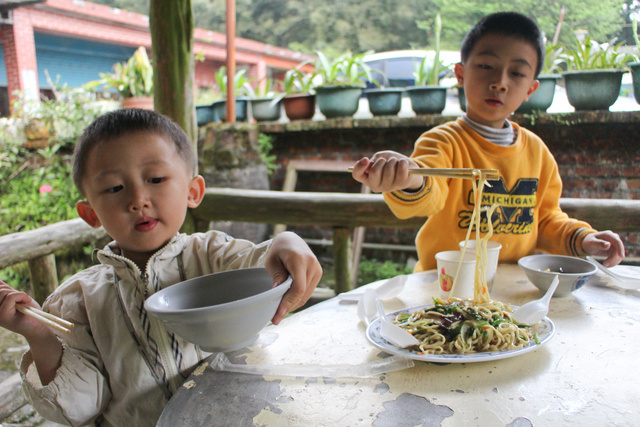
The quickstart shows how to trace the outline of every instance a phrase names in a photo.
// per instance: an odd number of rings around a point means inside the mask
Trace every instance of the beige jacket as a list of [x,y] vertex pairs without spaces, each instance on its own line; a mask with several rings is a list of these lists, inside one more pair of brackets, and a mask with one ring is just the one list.
[[257,245],[245,240],[232,239],[224,233],[213,231],[204,234],[178,235],[166,246],[152,256],[143,272],[131,261],[117,254],[118,248],[111,244],[97,254],[100,264],[78,273],[61,285],[44,303],[43,309],[76,324],[70,335],[60,337],[64,348],[61,365],[53,381],[44,387],[40,384],[30,351],[23,356],[21,371],[25,393],[37,411],[44,417],[58,423],[74,425],[93,424],[97,425],[134,426],[155,425],[167,401],[201,360],[208,355],[195,346],[170,333],[159,320],[147,314],[143,307],[146,297],[161,289],[187,279],[216,272],[264,265],[264,259],[271,240]]

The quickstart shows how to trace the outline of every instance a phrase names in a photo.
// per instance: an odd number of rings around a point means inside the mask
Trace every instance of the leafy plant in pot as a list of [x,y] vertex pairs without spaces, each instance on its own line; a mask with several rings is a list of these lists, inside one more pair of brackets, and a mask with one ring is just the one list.
[[618,98],[621,86],[622,76],[626,72],[625,68],[627,63],[633,60],[633,56],[617,51],[622,44],[607,43],[599,44],[588,37],[582,42],[578,41],[576,49],[567,49],[563,57],[567,64],[568,71],[562,73],[566,87],[568,102],[577,110],[607,110]]
[[537,78],[539,82],[539,86],[536,91],[532,94],[528,100],[523,102],[520,107],[516,110],[516,113],[530,113],[534,111],[540,111],[544,112],[552,105],[555,93],[556,83],[561,78],[562,64],[565,62],[562,55],[564,47],[558,44],[547,44],[545,48],[545,56],[543,68]]
[[341,55],[333,60],[329,60],[327,56],[321,52],[317,52],[318,56],[315,69],[318,76],[319,83],[316,88],[319,111],[327,118],[342,117],[352,117],[359,108],[359,100],[365,86],[364,79],[374,81],[371,67],[364,62],[364,57],[371,52],[354,55],[348,52]]
[[88,82],[83,87],[87,90],[94,90],[100,86],[106,89],[116,89],[122,97],[122,104],[123,108],[131,108],[135,107],[153,109],[153,68],[146,51],[146,49],[141,45],[126,62],[114,64],[113,73],[99,73],[100,79]]
[[435,47],[433,60],[431,60],[427,54],[420,63],[416,65],[414,73],[415,82],[414,86],[406,88],[407,93],[411,101],[413,111],[417,114],[439,114],[444,110],[446,103],[446,92],[447,88],[439,85],[442,73],[450,69],[440,61],[440,35],[442,27],[441,14],[437,14],[435,20]]
[[[241,69],[236,71],[233,81],[235,97],[235,109],[236,121],[247,121],[248,117],[248,104],[249,100],[248,96],[253,89],[250,84],[251,80],[246,75],[246,69]],[[219,92],[224,97],[227,93],[227,66],[221,66],[214,75]],[[226,98],[218,101],[214,101],[212,105],[216,116],[222,121],[226,121]]]
[[288,70],[285,74],[283,82],[284,94],[282,101],[286,116],[292,121],[299,120],[307,120],[312,118],[315,114],[315,106],[316,100],[314,80],[316,73],[308,73],[301,69],[303,63],[296,68]]
[[258,122],[269,121],[276,121],[280,119],[281,115],[282,96],[276,96],[278,95],[276,91],[272,89],[277,83],[272,79],[265,79],[264,84],[254,88],[250,86],[249,93],[252,117]]

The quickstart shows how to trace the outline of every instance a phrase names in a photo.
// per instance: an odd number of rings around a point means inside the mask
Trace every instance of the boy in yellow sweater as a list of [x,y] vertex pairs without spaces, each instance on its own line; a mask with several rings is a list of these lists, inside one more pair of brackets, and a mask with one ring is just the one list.
[[[559,207],[562,185],[555,159],[541,139],[531,132],[508,120],[509,116],[534,93],[540,83],[536,80],[544,61],[544,42],[542,34],[534,21],[517,12],[500,12],[483,17],[462,40],[461,63],[456,64],[455,73],[458,83],[464,87],[467,105],[466,114],[456,120],[436,127],[420,136],[410,157],[391,151],[382,151],[358,161],[353,170],[353,178],[367,185],[375,192],[382,192],[389,207],[398,218],[429,217],[415,238],[419,259],[415,272],[436,268],[435,253],[445,250],[457,250],[459,241],[464,240],[474,208],[474,201],[471,180],[416,176],[408,173],[409,168],[468,168],[499,169],[500,179],[488,179],[490,186],[485,186],[481,206],[486,207],[495,204],[499,206],[491,219],[494,229],[492,240],[501,242],[500,262],[514,262],[538,249],[550,253],[578,256],[590,255],[607,257],[603,264],[610,266],[618,264],[625,255],[624,246],[618,235],[610,231],[597,232],[584,222],[569,218]],[[482,212],[482,233],[487,232],[486,212]]]

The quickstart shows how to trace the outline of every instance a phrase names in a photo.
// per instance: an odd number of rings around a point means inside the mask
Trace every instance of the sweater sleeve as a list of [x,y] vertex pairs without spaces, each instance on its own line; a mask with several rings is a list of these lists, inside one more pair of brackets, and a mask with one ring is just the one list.
[[[397,217],[403,219],[414,217],[427,217],[435,214],[443,209],[449,193],[449,184],[450,179],[444,178],[426,177],[424,186],[419,192],[409,193],[402,191],[397,191],[382,194],[388,206]],[[451,134],[445,131],[446,127],[440,126],[424,133],[416,141],[411,158],[423,168],[453,168],[451,160],[454,156],[454,150],[457,144],[452,141]]]

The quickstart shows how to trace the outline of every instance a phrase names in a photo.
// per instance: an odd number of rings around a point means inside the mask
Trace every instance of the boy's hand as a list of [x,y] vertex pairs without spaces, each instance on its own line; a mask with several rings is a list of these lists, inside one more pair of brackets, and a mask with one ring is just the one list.
[[624,246],[618,234],[608,231],[600,232],[589,234],[585,237],[582,243],[582,250],[589,255],[596,256],[607,256],[603,263],[607,267],[611,267],[619,264],[621,260],[625,257],[625,251]]
[[265,267],[274,280],[274,286],[283,283],[291,274],[293,281],[292,286],[285,294],[272,320],[276,325],[290,312],[302,306],[310,298],[322,275],[322,269],[316,257],[303,239],[291,232],[284,232],[275,237],[267,256],[265,263]]
[[19,312],[16,308],[16,304],[20,304],[36,308],[40,308],[36,302],[24,292],[20,292],[12,288],[0,280],[0,326],[24,336],[28,339],[31,337],[37,337],[38,335],[51,333],[47,326]]
[[381,193],[401,190],[410,191],[417,191],[421,189],[424,184],[424,177],[409,174],[409,168],[417,168],[421,167],[410,158],[394,151],[382,151],[375,154],[371,159],[363,158],[357,162],[352,173],[354,179],[368,186],[372,191]]
[[52,331],[45,325],[32,318],[17,311],[16,304],[21,304],[40,309],[39,305],[30,297],[26,294],[15,290],[0,280],[0,326],[24,336],[29,344],[36,367],[42,384],[46,385],[53,380],[59,366],[62,355],[62,346]]

